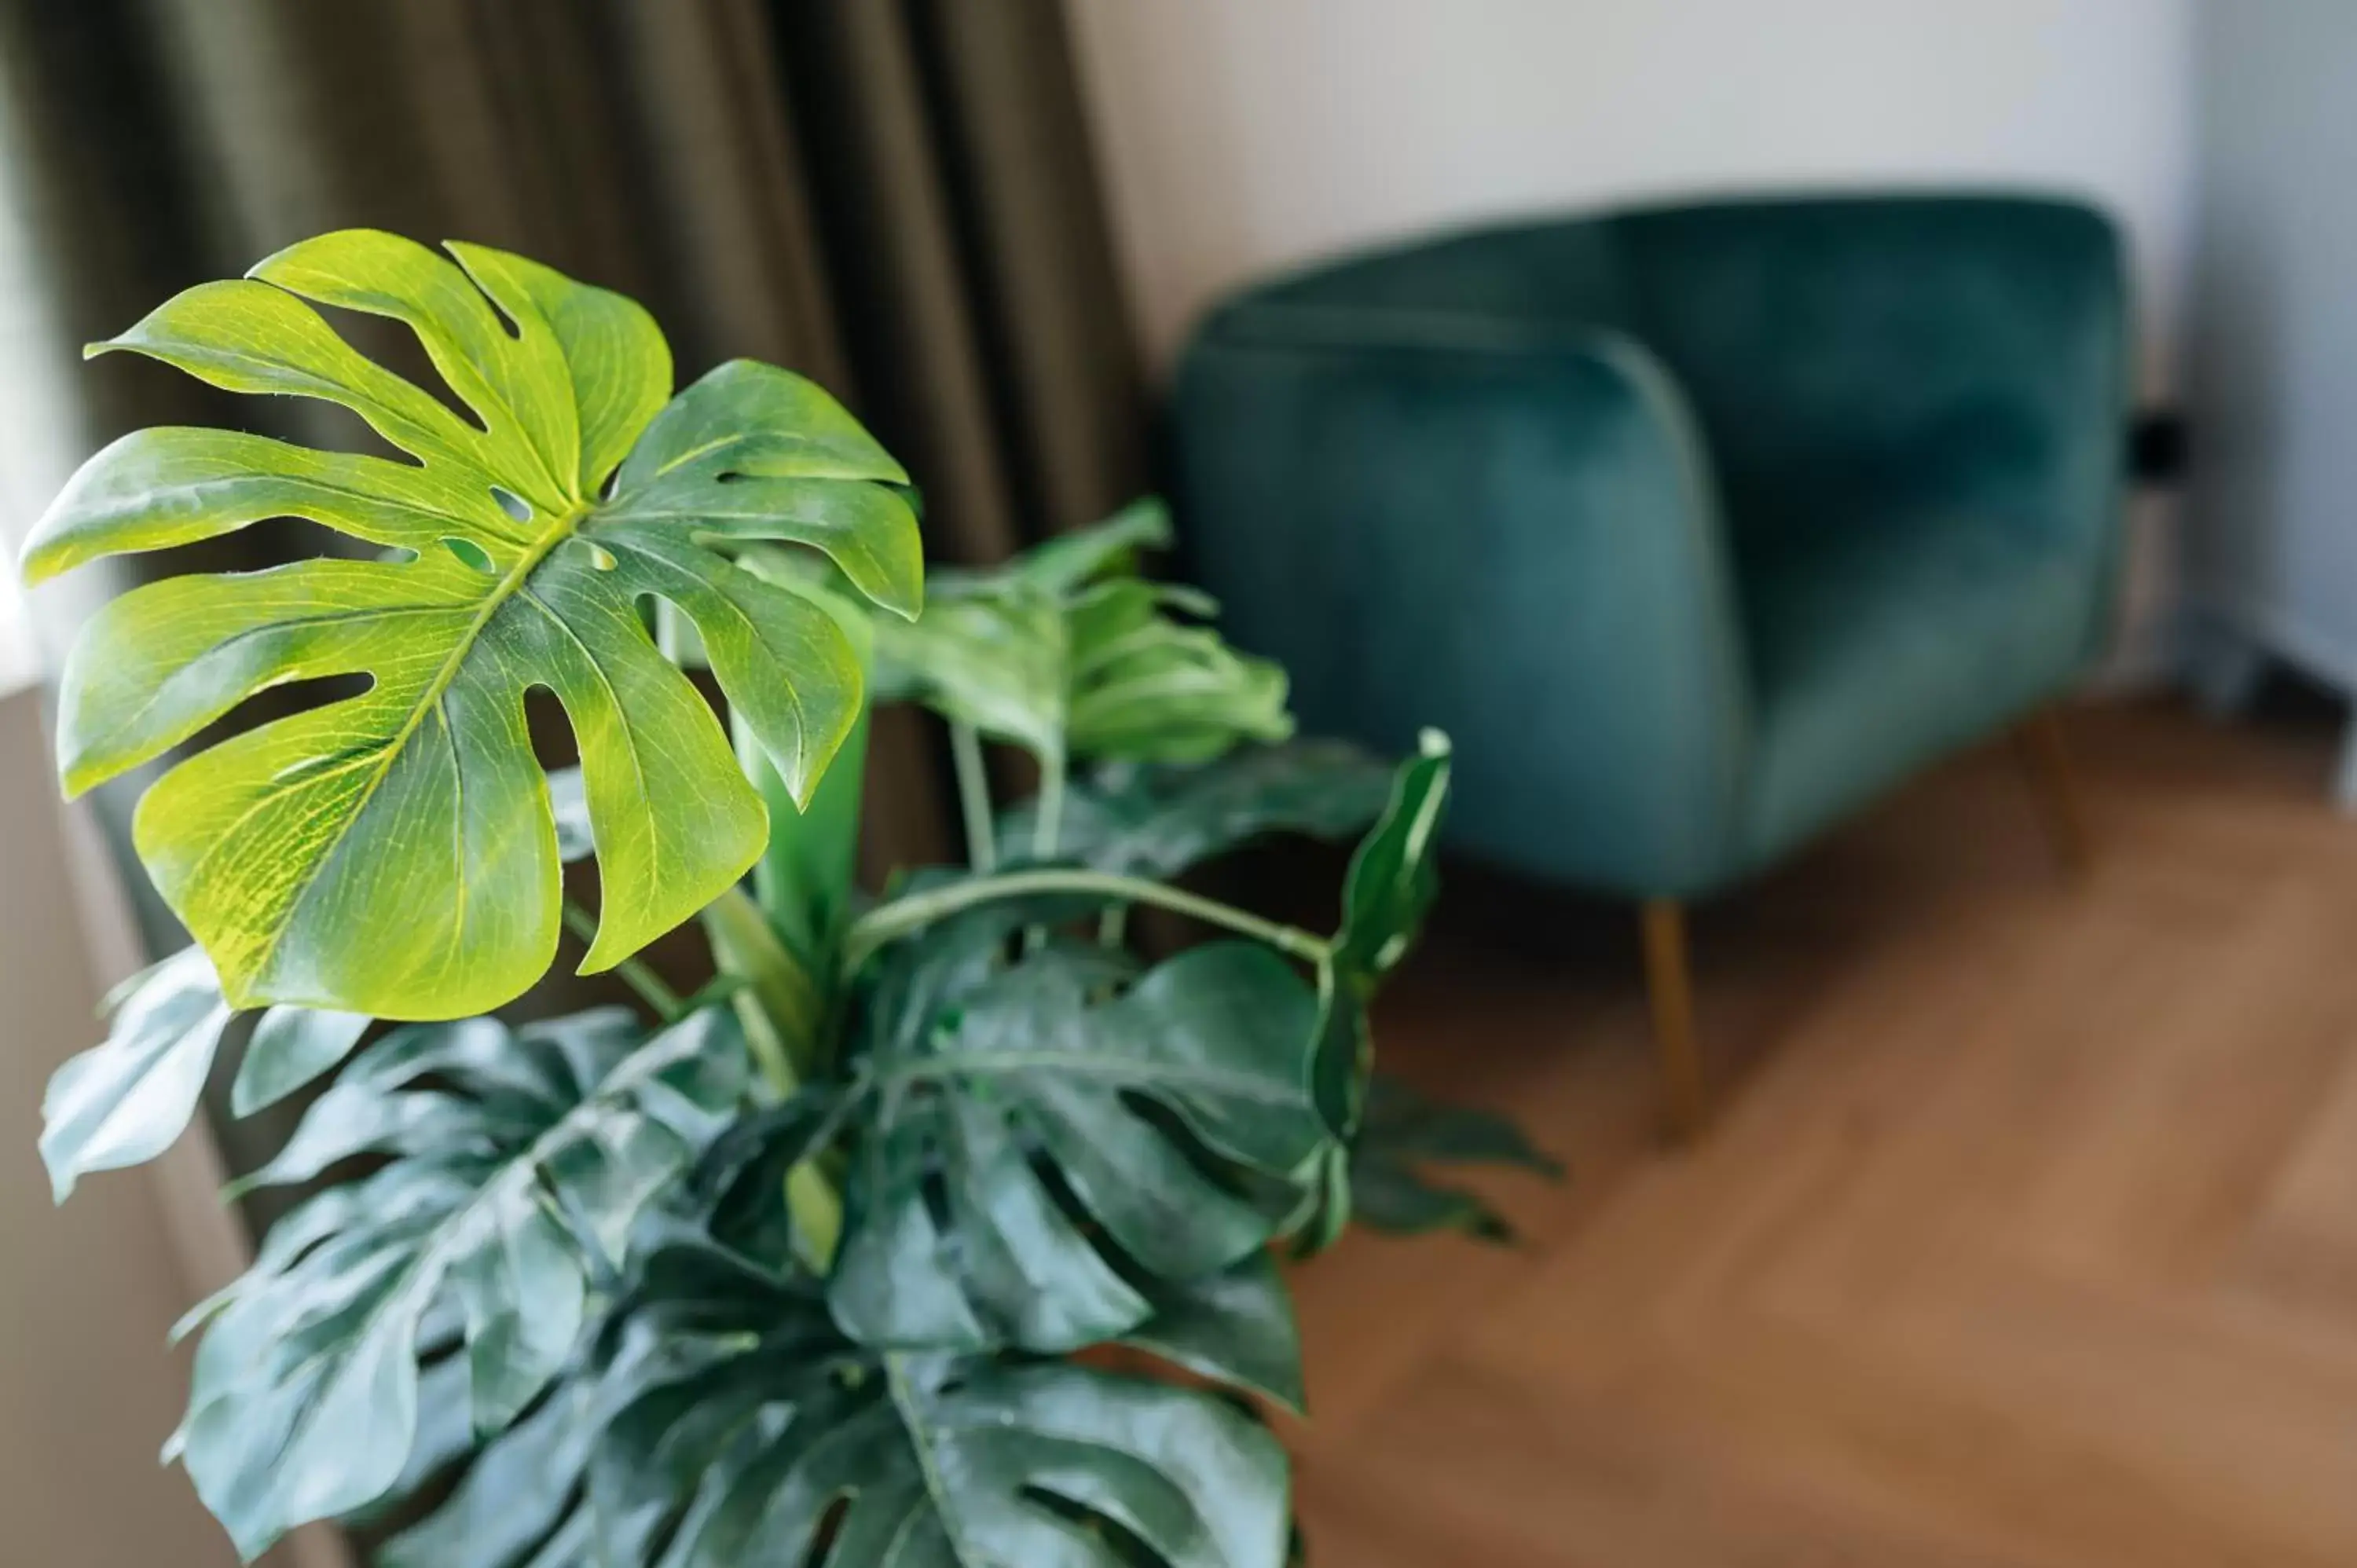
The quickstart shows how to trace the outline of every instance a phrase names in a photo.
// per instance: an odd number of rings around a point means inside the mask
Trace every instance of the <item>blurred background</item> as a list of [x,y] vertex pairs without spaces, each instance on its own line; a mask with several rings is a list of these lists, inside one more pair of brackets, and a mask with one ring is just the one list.
[[[787,364],[834,387],[915,474],[936,561],[982,564],[1157,489],[1178,508],[1180,574],[1225,601],[1231,637],[1290,666],[1304,727],[1399,749],[1426,723],[1455,734],[1462,770],[1442,920],[1377,1023],[1385,1063],[1432,1089],[1520,1114],[1571,1176],[1484,1186],[1518,1244],[1351,1242],[1300,1275],[1317,1422],[1293,1434],[1318,1561],[1371,1568],[1692,1564],[2337,1564],[2357,1546],[2357,763],[2356,302],[2357,11],[2341,0],[0,0],[0,532],[17,541],[86,455],[138,424],[215,422],[335,443],[340,426],[228,399],[131,356],[78,357],[171,293],[320,231],[359,224],[511,247],[648,304],[689,375],[739,354]],[[117,572],[0,598],[0,1505],[21,1560],[70,1568],[229,1561],[182,1479],[151,1462],[181,1398],[164,1329],[238,1266],[264,1214],[221,1210],[211,1192],[274,1134],[231,1124],[53,1214],[34,1152],[42,1082],[91,1038],[100,993],[178,937],[121,850],[129,789],[55,806],[41,682]],[[869,814],[877,864],[954,855],[939,739],[912,718],[879,733]],[[138,568],[267,564],[302,542],[266,529]],[[1282,903],[1297,869],[1272,858],[1229,871]],[[273,1560],[336,1568],[346,1547],[316,1531]]]

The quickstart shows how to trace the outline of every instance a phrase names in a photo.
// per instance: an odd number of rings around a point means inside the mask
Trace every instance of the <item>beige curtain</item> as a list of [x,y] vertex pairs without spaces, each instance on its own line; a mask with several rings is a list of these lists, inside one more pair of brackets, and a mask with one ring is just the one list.
[[[228,398],[127,355],[82,365],[76,346],[118,330],[175,289],[243,267],[295,238],[350,224],[514,248],[645,302],[671,335],[683,379],[743,354],[792,366],[837,389],[908,465],[926,493],[929,547],[938,558],[975,564],[1107,512],[1145,487],[1142,394],[1058,0],[0,0],[0,347],[10,371],[0,402],[0,504],[18,537],[77,461],[123,429],[162,421],[263,425],[331,444],[352,437],[336,412]],[[871,859],[934,860],[954,853],[934,736],[912,716],[892,715],[869,771]],[[212,564],[260,564],[288,548],[291,533],[255,531],[202,552]],[[35,610],[54,650],[103,584],[41,596]],[[414,347],[363,323],[367,349],[396,362]],[[152,940],[178,940],[149,899]],[[226,1129],[232,1164],[252,1150]]]

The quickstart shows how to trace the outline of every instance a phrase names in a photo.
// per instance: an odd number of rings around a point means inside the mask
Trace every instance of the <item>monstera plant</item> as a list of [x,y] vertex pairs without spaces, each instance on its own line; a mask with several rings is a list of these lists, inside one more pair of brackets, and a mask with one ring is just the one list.
[[[387,450],[330,453],[228,430],[142,430],[91,457],[27,542],[27,579],[291,516],[342,536],[335,551],[258,573],[167,576],[121,595],[89,625],[60,679],[58,752],[70,792],[170,757],[137,805],[133,836],[147,874],[197,940],[113,997],[109,1037],[56,1074],[40,1146],[61,1201],[82,1176],[150,1159],[182,1133],[223,1052],[235,1052],[234,1113],[310,1097],[285,1148],[240,1183],[309,1189],[264,1235],[254,1268],[186,1321],[201,1337],[188,1414],[167,1447],[249,1559],[307,1520],[344,1520],[404,1568],[799,1564],[827,1568],[1274,1568],[1297,1549],[1272,1409],[1302,1405],[1298,1348],[1279,1257],[1316,1251],[1350,1222],[1497,1231],[1479,1198],[1433,1183],[1435,1164],[1541,1160],[1507,1125],[1370,1079],[1369,1003],[1426,914],[1450,759],[1437,734],[1394,770],[1345,746],[1292,741],[1283,673],[1223,644],[1200,597],[1139,575],[1168,525],[1150,503],[989,572],[924,576],[916,499],[905,472],[831,397],[788,371],[736,361],[675,392],[664,338],[635,304],[500,251],[349,231],[282,251],[242,279],[194,287],[95,351],[151,355],[227,390],[322,399],[359,415]],[[869,705],[922,703],[948,720],[971,863],[901,872],[874,898],[853,882]],[[1282,925],[1174,881],[1211,856],[1275,830],[1361,839],[1330,931]],[[617,972],[640,1005],[518,1018],[571,931],[584,972]],[[362,357],[314,306],[388,317],[411,330],[444,386],[430,392]],[[712,981],[684,995],[638,955],[652,938],[694,920],[707,940]],[[1040,782],[1028,800],[995,803],[985,742],[1028,751]],[[1145,955],[1126,917],[1140,906],[1183,917]]]

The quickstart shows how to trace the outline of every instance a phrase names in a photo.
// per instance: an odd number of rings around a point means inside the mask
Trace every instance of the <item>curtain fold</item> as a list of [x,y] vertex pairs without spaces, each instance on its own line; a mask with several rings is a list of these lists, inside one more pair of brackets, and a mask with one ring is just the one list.
[[[811,374],[840,393],[908,465],[925,494],[928,548],[940,560],[985,564],[1044,532],[1094,520],[1145,488],[1142,390],[1058,0],[0,0],[0,344],[12,357],[0,436],[0,526],[17,541],[74,466],[108,438],[145,423],[217,423],[346,446],[362,435],[339,411],[225,395],[125,355],[82,365],[78,344],[117,332],[178,287],[225,275],[307,234],[357,224],[511,248],[640,299],[670,335],[683,381],[726,357],[764,358]],[[954,852],[936,735],[911,714],[880,723],[871,768],[868,862],[942,860]],[[94,597],[141,575],[192,564],[179,552],[38,593],[33,608],[53,658]],[[259,567],[311,534],[262,529],[203,547],[203,565]],[[382,323],[356,323],[355,341],[400,366],[415,347]],[[145,908],[159,948],[179,940],[150,895]],[[130,791],[117,791],[102,808],[119,839]],[[232,1163],[252,1152],[231,1131]]]

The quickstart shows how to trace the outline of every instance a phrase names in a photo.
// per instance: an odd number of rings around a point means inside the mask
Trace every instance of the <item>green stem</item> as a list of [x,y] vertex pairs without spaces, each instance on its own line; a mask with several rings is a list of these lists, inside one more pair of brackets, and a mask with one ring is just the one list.
[[1066,790],[1067,763],[1060,748],[1041,757],[1041,780],[1037,799],[1033,849],[1034,859],[1044,861],[1053,859],[1058,850]]
[[724,972],[744,977],[750,986],[737,997],[739,1015],[747,1017],[748,1040],[774,1090],[781,1098],[792,1092],[815,1067],[824,1003],[804,961],[780,938],[755,900],[740,886],[730,887],[704,910],[701,917],[717,964]]
[[[702,915],[716,960],[725,972],[744,976],[750,983],[732,999],[748,1050],[775,1098],[782,1101],[801,1089],[816,1053],[823,1007],[802,960],[780,938],[755,900],[739,886],[728,888]],[[814,1161],[805,1160],[785,1173],[782,1192],[803,1262],[823,1273],[831,1264],[843,1228],[842,1195]]]
[[[622,961],[611,971],[666,1022],[677,1018],[683,1000],[642,961],[634,956]],[[567,898],[562,905],[562,918],[567,929],[586,943],[594,943],[597,919],[585,908]]]
[[970,864],[977,872],[989,873],[996,865],[996,829],[980,736],[973,725],[953,720],[950,726],[955,776],[968,843]]
[[1252,938],[1297,959],[1315,963],[1327,960],[1330,944],[1312,933],[1265,919],[1222,903],[1145,879],[1108,873],[1068,868],[1039,868],[977,877],[897,900],[876,908],[852,925],[845,947],[845,972],[853,972],[881,946],[967,908],[1006,898],[1061,893],[1093,894],[1111,899],[1163,908]]

